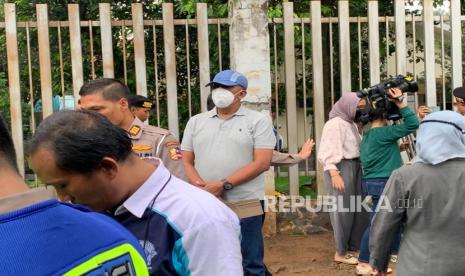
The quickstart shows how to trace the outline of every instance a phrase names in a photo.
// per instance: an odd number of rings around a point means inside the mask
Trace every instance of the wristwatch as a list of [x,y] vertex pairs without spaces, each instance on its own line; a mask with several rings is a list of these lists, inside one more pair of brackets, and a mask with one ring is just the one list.
[[231,183],[226,179],[222,179],[224,180],[221,180],[223,184],[223,189],[226,190],[230,190],[234,187],[232,183]]

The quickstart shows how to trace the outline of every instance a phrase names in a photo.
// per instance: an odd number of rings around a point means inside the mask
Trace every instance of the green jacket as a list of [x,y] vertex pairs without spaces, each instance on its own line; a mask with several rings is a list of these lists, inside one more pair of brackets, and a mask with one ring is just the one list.
[[373,128],[366,132],[362,140],[360,150],[360,158],[363,170],[363,178],[387,178],[391,175],[392,171],[402,166],[402,161],[399,146],[397,142],[400,138],[404,137],[416,130],[419,126],[419,122],[416,116],[407,106],[399,110],[404,119],[403,123],[399,124],[376,128]]

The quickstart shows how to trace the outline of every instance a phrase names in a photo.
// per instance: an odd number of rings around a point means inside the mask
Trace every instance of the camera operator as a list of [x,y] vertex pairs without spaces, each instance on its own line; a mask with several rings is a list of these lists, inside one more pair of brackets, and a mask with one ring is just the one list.
[[[373,108],[369,110],[368,114],[371,125],[370,129],[366,132],[362,140],[360,150],[360,157],[363,170],[363,174],[362,185],[367,196],[371,196],[372,200],[372,210],[370,218],[374,216],[375,211],[386,183],[392,172],[402,166],[402,161],[397,140],[406,136],[418,128],[419,122],[416,116],[402,100],[403,96],[402,90],[398,88],[390,88],[387,92],[388,100],[397,106],[400,114],[404,119],[403,123],[388,126],[388,111],[384,108]],[[369,233],[371,226],[371,222],[364,233],[362,239],[360,247],[359,263],[356,268],[357,275],[363,275],[369,274],[373,271],[369,264],[370,256],[369,247]],[[400,233],[398,233],[392,244],[391,249],[392,253],[397,252],[400,240]]]

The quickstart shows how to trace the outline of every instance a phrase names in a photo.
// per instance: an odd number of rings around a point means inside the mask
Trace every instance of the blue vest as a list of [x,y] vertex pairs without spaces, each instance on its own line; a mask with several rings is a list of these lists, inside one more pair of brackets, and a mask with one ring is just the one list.
[[180,239],[181,235],[169,222],[168,218],[158,213],[152,211],[150,218],[146,212],[143,217],[141,220],[128,212],[118,216],[114,217],[117,220],[135,235],[139,240],[141,244],[145,243],[145,253],[149,264],[150,275],[179,275],[176,270],[176,261],[173,260],[173,252],[177,250],[176,242]]
[[0,275],[148,275],[145,259],[143,252],[137,240],[125,229],[112,219],[102,214],[94,213],[84,207],[62,203],[54,199],[50,199],[27,207],[0,215]]

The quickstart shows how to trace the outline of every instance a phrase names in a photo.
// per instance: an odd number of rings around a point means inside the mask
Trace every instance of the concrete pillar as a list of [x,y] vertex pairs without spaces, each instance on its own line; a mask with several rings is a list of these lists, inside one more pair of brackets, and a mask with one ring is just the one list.
[[[269,39],[268,22],[268,0],[229,0],[230,40],[230,58],[231,68],[244,74],[248,79],[249,83],[247,96],[244,100],[244,105],[250,108],[267,113],[270,117],[271,80]],[[268,213],[264,229],[265,235],[271,235],[276,233],[276,214],[272,213]],[[271,168],[266,174],[265,194],[274,196],[274,173]]]

